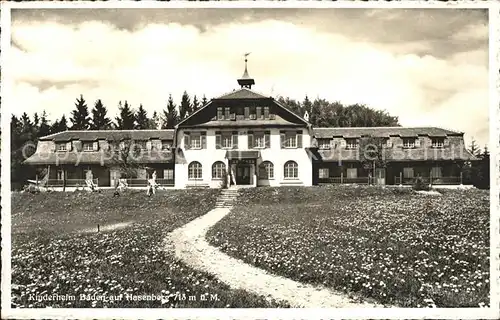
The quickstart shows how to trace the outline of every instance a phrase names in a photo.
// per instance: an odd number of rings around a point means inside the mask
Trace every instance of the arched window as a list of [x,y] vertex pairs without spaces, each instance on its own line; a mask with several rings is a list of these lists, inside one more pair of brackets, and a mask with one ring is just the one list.
[[268,161],[263,161],[259,166],[259,179],[273,179],[274,177],[274,166],[272,162]]
[[188,167],[188,179],[202,179],[202,166],[199,162],[195,161],[194,161],[190,163]]
[[225,174],[226,168],[224,163],[220,161],[216,161],[212,166],[212,179],[221,179],[223,178]]
[[296,162],[292,161],[289,161],[285,163],[284,168],[284,178],[287,179],[297,179],[298,177],[298,166]]

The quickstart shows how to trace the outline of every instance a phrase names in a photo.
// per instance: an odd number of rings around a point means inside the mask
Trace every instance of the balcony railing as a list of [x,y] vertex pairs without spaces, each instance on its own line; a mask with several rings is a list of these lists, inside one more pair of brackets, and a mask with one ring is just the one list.
[[341,177],[318,178],[318,182],[322,184],[369,184],[373,183],[373,178],[367,177],[363,177],[349,178],[341,176]]
[[[47,179],[47,180],[44,186],[43,184],[43,180],[38,181],[38,185],[40,186],[51,187],[86,187],[87,185],[86,179],[68,179],[64,180],[60,179]],[[92,180],[93,184],[97,186],[98,184],[98,178]]]
[[[132,178],[128,179],[125,179],[128,186],[129,187],[147,187],[148,185],[148,179],[143,179]],[[173,186],[174,184],[174,179],[168,179],[158,178],[154,181],[159,185],[157,186]]]
[[[434,185],[455,185],[462,184],[462,177],[460,176],[449,176],[447,177],[419,177],[422,179],[423,183]],[[395,180],[395,184],[400,185],[410,185],[414,183],[417,178],[418,177],[408,178],[402,177],[398,177],[396,176],[394,182]]]

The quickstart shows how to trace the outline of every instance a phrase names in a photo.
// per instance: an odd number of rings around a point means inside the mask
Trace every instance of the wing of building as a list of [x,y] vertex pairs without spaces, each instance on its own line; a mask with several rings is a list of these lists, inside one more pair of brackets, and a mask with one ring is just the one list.
[[[115,186],[119,179],[126,179],[129,186],[145,186],[149,177],[155,172],[158,184],[177,188],[196,187],[220,187],[224,179],[230,184],[253,186],[281,186],[286,185],[309,186],[324,183],[348,183],[403,184],[412,183],[415,177],[419,176],[433,184],[462,184],[461,173],[463,164],[476,158],[465,149],[463,133],[434,127],[313,128],[307,120],[289,110],[273,98],[250,90],[255,81],[248,75],[246,65],[244,75],[238,81],[240,88],[216,98],[182,121],[173,130],[77,131],[66,131],[40,138],[35,154],[26,160],[26,164],[44,167],[46,184],[56,186],[81,185],[90,172],[100,187]],[[368,162],[361,145],[366,137],[377,138],[378,161]]]

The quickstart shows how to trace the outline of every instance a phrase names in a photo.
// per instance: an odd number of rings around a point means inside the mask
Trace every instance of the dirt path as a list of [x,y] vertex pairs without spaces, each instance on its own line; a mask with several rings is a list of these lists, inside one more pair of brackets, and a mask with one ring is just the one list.
[[326,288],[303,284],[289,279],[274,275],[229,256],[209,244],[205,239],[205,235],[209,228],[229,213],[230,209],[226,208],[217,208],[170,233],[165,240],[165,249],[175,251],[175,256],[195,269],[201,270],[212,274],[232,288],[241,289],[260,295],[286,301],[293,307],[319,307],[323,308],[346,307],[383,307],[377,305],[365,303],[355,303],[343,294],[336,293]]

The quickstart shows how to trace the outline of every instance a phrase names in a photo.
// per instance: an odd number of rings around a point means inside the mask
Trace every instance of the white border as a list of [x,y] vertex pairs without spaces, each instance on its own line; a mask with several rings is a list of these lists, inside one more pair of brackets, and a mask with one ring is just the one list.
[[[499,265],[500,247],[499,227],[500,221],[499,213],[500,209],[500,172],[499,168],[500,156],[500,108],[498,91],[500,87],[499,63],[500,57],[500,4],[492,0],[486,1],[436,2],[432,1],[426,2],[405,1],[401,2],[314,2],[304,1],[270,2],[266,1],[254,2],[241,1],[235,2],[205,2],[197,3],[180,1],[167,3],[159,2],[113,2],[30,2],[2,3],[1,18],[2,33],[1,38],[1,63],[2,67],[1,94],[4,107],[1,111],[2,141],[1,158],[4,165],[1,169],[2,243],[2,318],[26,319],[45,318],[62,318],[75,317],[80,319],[93,318],[122,318],[126,319],[147,318],[221,318],[231,317],[244,318],[323,318],[327,317],[384,319],[391,318],[415,319],[420,318],[459,319],[500,319],[499,303],[500,287]],[[490,52],[490,141],[491,165],[491,245],[490,259],[491,263],[491,297],[490,308],[448,308],[426,309],[421,308],[355,309],[112,309],[10,309],[10,269],[10,164],[10,136],[10,116],[5,105],[16,106],[8,99],[12,84],[9,80],[10,14],[10,8],[170,8],[258,8],[477,8],[489,8]]]

